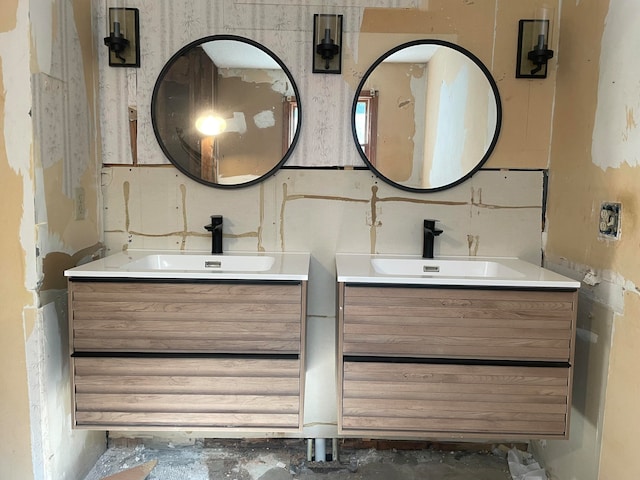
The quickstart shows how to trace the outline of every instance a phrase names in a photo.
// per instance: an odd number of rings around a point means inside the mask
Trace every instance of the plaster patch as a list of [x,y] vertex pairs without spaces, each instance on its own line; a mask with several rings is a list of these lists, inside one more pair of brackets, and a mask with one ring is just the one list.
[[559,258],[554,258],[546,257],[545,262],[545,267],[571,278],[578,280],[582,279],[583,285],[581,293],[594,301],[607,306],[614,312],[621,315],[624,314],[625,298],[625,294],[629,293],[640,296],[640,292],[634,282],[625,278],[620,274],[611,270],[601,270],[591,266],[572,262],[563,257]]
[[0,33],[0,58],[3,65],[10,65],[12,68],[2,68],[4,91],[4,128],[3,132],[6,152],[9,167],[23,178],[23,194],[22,209],[23,213],[20,228],[20,238],[25,257],[25,285],[30,291],[36,288],[38,278],[35,266],[35,232],[33,227],[35,215],[34,199],[35,195],[32,179],[32,123],[30,114],[31,110],[31,87],[28,57],[29,53],[29,21],[28,12],[29,2],[23,1],[18,4],[16,28],[10,32]]
[[261,129],[268,128],[275,126],[275,116],[271,110],[265,110],[260,112],[253,117],[254,122],[257,127]]
[[582,328],[577,328],[576,332],[577,338],[585,342],[593,344],[597,344],[598,342],[599,336],[595,333],[586,329]]
[[294,92],[288,78],[284,75],[282,71],[276,70],[267,70],[266,73],[271,79],[271,88],[272,90],[281,94],[284,96],[293,96]]
[[42,367],[45,361],[44,356],[42,324],[41,319],[42,312],[34,308],[24,310],[25,320],[33,321],[33,327],[27,337],[25,344],[25,351],[27,362],[27,377],[29,397],[30,416],[31,446],[34,480],[45,480],[45,445],[47,441],[45,427],[47,410],[42,406],[46,405],[43,390],[44,381]]
[[583,279],[583,282],[588,285],[593,286],[595,286],[602,282],[601,281],[597,273],[590,269],[586,272],[586,273]]
[[52,56],[53,22],[52,0],[30,0],[30,11],[31,31],[37,66],[36,72],[51,73]]
[[236,132],[242,134],[246,133],[247,127],[245,118],[245,114],[242,112],[233,112],[233,118],[226,120],[227,126],[224,132]]
[[636,126],[633,111],[640,111],[640,84],[636,81],[640,73],[640,66],[627,60],[635,56],[635,47],[640,41],[640,31],[635,26],[637,19],[637,5],[633,2],[622,0],[611,0],[602,39],[599,67],[599,76],[597,104],[592,144],[592,162],[604,171],[608,168],[618,168],[625,162],[631,166],[638,166],[640,151],[640,135],[634,133]]

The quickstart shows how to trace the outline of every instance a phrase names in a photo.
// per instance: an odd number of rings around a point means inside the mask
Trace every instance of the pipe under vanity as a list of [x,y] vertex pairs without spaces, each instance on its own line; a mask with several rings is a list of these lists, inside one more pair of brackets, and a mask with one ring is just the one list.
[[[328,439],[322,438],[317,438],[315,439],[307,439],[307,461],[323,462],[327,462],[327,452],[326,448]],[[338,461],[338,439],[334,437],[331,441],[331,461]]]

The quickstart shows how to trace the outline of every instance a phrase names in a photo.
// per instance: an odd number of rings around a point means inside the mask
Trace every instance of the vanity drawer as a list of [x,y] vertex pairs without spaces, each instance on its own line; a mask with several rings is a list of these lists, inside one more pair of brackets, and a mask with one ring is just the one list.
[[219,428],[299,430],[301,426],[300,363],[299,359],[258,359],[176,358],[74,357],[72,361],[74,370],[74,395],[75,427],[122,429],[134,427],[181,427],[215,429]]
[[188,352],[211,353],[270,353],[297,354],[301,351],[303,307],[302,288],[300,284],[191,283],[161,283],[69,281],[69,291],[72,347],[75,352],[156,352],[171,353]]
[[570,368],[399,363],[347,362],[343,366],[342,391],[339,418],[339,433],[347,435],[370,435],[410,437],[438,436],[447,437],[475,437],[502,435],[517,437],[565,437],[568,411],[570,386]]
[[481,290],[461,289],[348,286],[345,287],[342,329],[342,352],[346,355],[413,357],[434,358],[470,358],[479,359],[569,362],[574,345],[577,292],[568,291]]

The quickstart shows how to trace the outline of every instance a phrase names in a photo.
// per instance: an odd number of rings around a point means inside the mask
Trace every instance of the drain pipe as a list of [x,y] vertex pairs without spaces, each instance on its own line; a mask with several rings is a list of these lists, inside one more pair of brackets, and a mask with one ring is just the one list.
[[307,461],[309,462],[313,461],[313,440],[311,439],[307,439]]
[[315,462],[326,462],[326,440],[323,438],[315,438]]

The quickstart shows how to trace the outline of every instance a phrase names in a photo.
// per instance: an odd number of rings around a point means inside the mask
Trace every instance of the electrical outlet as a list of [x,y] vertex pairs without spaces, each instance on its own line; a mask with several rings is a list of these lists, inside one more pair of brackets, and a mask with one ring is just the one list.
[[601,205],[599,220],[599,231],[600,235],[609,238],[617,239],[620,235],[620,224],[621,204],[619,203],[605,202]]
[[75,216],[75,220],[84,220],[86,217],[86,213],[85,192],[82,187],[76,187],[75,190],[74,202]]

